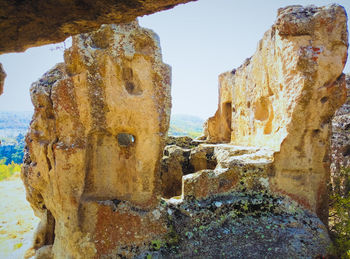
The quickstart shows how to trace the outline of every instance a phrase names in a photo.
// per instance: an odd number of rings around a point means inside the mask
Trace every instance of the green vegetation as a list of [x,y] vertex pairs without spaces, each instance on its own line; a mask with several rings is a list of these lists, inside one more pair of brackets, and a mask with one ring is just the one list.
[[14,244],[14,250],[16,250],[22,247],[23,245],[23,243],[16,243],[18,244]]
[[[15,172],[20,170],[20,165],[23,160],[25,141],[25,135],[28,129],[30,121],[32,116],[32,112],[0,112],[0,139],[1,143],[0,148],[0,181],[10,176]],[[202,119],[194,116],[186,115],[172,115],[171,120],[171,125],[169,131],[169,136],[189,136],[193,138],[200,136],[202,133],[202,126],[204,122]]]
[[153,251],[158,251],[163,247],[166,245],[164,241],[160,240],[152,240],[151,243],[151,249],[155,250]]
[[335,193],[331,196],[330,211],[330,228],[333,238],[333,245],[330,252],[339,258],[346,259],[350,259],[350,168],[342,168],[340,174],[343,179],[343,188],[342,193]]
[[0,139],[1,143],[0,148],[0,159],[5,165],[9,165],[13,162],[17,164],[21,164],[23,159],[24,141],[25,135],[28,129],[30,121],[32,116],[32,112],[0,112]]
[[1,140],[0,153],[0,159],[4,161],[4,164],[10,164],[13,162],[17,164],[21,164],[23,159],[24,151],[24,139],[25,139],[24,135],[20,134],[14,138],[2,138]]
[[13,162],[11,164],[7,165],[4,163],[4,159],[3,159],[1,160],[0,161],[0,181],[1,181],[11,176],[16,172],[20,172],[21,170],[21,165],[17,164]]
[[[1,143],[0,148],[0,159],[5,159],[5,164],[9,165],[13,162],[18,164],[22,163],[24,144],[25,146],[24,139],[32,116],[32,112],[0,112],[0,139]],[[204,120],[198,117],[189,115],[175,115],[177,114],[171,116],[171,120],[169,132],[169,136],[188,136],[194,138],[198,137],[202,134],[203,128]]]

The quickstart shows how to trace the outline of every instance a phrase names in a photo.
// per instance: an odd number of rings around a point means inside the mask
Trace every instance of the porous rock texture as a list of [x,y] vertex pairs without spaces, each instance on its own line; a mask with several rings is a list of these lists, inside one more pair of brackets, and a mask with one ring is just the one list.
[[172,8],[179,4],[196,0],[164,0],[160,1],[156,0],[101,0],[97,1],[93,0],[63,0],[49,1],[45,0],[27,1],[16,1],[0,0],[0,31],[3,32],[0,41],[0,54],[11,52],[16,52],[23,51],[30,47],[63,41],[70,36],[98,29],[103,24],[123,23],[133,21],[136,17],[153,13]]
[[0,62],[0,96],[3,92],[3,89],[6,76],[6,73],[4,72],[2,64]]
[[[147,255],[157,258],[279,258],[283,257],[292,258],[314,258],[320,255],[325,255],[330,242],[326,228],[317,216],[287,197],[274,193],[270,187],[269,178],[273,171],[273,151],[262,148],[236,146],[229,144],[205,144],[189,147],[181,147],[173,144],[166,147],[164,157],[170,170],[162,170],[162,175],[170,172],[174,175],[183,175],[181,189],[173,182],[164,181],[164,196],[171,190],[182,195],[163,200],[159,210],[166,213],[168,232],[162,239],[155,240],[150,244],[150,249],[137,258]],[[194,173],[187,173],[190,167]],[[177,158],[169,160],[170,156]]]
[[[74,37],[72,47],[65,52],[65,63],[57,65],[31,86],[31,95],[35,111],[26,140],[28,151],[25,157],[22,176],[27,192],[27,198],[41,220],[35,239],[34,247],[37,251],[37,255],[44,254],[43,258],[51,253],[54,258],[93,258],[97,255],[118,254],[117,247],[128,245],[138,246],[165,231],[161,222],[159,213],[152,213],[151,209],[159,204],[159,167],[169,123],[171,102],[170,98],[171,68],[162,62],[161,52],[158,37],[152,31],[140,27],[136,21],[127,24],[115,25],[104,25],[97,31],[87,34],[82,34]],[[114,207],[119,204],[124,207],[115,212]]]
[[346,76],[347,98],[346,102],[344,103],[336,113],[332,120],[332,138],[331,145],[332,155],[331,172],[331,176],[333,191],[338,194],[345,195],[350,191],[350,181],[346,178],[349,178],[341,172],[344,169],[350,169],[350,76],[348,73]]
[[170,76],[168,67],[161,62],[159,47],[152,32],[140,28],[134,23],[117,26],[104,26],[96,32],[75,37],[72,48],[65,53],[65,64],[59,64],[31,87],[35,113],[27,139],[28,151],[26,155],[22,176],[26,186],[28,199],[42,220],[34,244],[37,258],[79,258],[311,258],[326,255],[330,241],[325,224],[327,201],[326,185],[329,175],[329,138],[331,131],[331,119],[335,111],[345,100],[345,78],[342,73],[347,53],[346,13],[338,4],[327,7],[311,7],[291,6],[279,10],[277,21],[260,42],[256,54],[238,69],[220,76],[220,101],[218,113],[207,122],[207,142],[170,138],[162,156],[169,119],[170,100],[169,93]]
[[276,22],[259,43],[254,55],[238,68],[219,76],[219,107],[214,117],[209,119],[205,130],[209,142],[228,142],[235,145],[262,147],[274,151],[272,170],[269,181],[272,190],[283,195],[287,195],[314,212],[326,223],[328,214],[326,185],[329,179],[331,120],[336,110],[343,104],[346,98],[345,77],[342,73],[347,58],[348,40],[346,12],[343,7],[335,4],[324,7],[307,6],[291,6],[279,9]]

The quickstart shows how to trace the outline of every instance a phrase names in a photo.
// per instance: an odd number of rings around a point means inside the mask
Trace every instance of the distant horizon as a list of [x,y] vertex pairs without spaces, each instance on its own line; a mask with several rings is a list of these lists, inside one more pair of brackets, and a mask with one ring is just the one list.
[[[0,113],[34,113],[34,109],[32,110],[0,110]],[[193,114],[175,113],[171,113],[171,115],[182,116],[190,116],[202,119],[203,120],[205,120],[209,118],[208,116],[208,118],[204,118]]]

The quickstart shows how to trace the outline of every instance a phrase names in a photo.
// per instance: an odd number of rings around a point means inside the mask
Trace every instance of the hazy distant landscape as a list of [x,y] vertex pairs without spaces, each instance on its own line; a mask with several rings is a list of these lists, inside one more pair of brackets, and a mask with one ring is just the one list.
[[168,135],[173,136],[189,136],[193,138],[199,137],[202,133],[203,129],[204,120],[196,116],[188,115],[175,114],[171,116],[170,126],[169,130]]
[[8,112],[0,111],[0,135],[1,141],[2,139],[7,137],[8,138],[15,137],[19,134],[25,134],[31,120],[32,116],[33,113],[29,111],[19,112]]
[[[32,112],[0,112],[0,139],[1,143],[0,148],[0,165],[8,165],[12,163],[21,164],[23,159],[24,140],[25,136],[27,130],[32,116]],[[6,170],[8,169],[4,167],[2,171]]]
[[[12,161],[17,164],[22,163],[24,143],[25,135],[32,117],[32,112],[25,111],[27,112],[0,112],[0,139],[1,143],[0,150],[0,162],[7,165],[12,163]],[[169,132],[169,136],[188,136],[195,138],[202,134],[202,128],[204,120],[196,116],[179,114],[175,114],[171,116]]]

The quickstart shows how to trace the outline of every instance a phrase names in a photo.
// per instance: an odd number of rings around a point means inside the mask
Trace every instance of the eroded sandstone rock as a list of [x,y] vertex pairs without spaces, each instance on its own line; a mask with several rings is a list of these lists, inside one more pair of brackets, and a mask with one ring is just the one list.
[[166,145],[175,145],[182,148],[189,149],[199,145],[200,142],[193,140],[191,137],[185,136],[176,137],[172,136],[168,136],[167,140],[166,141]]
[[342,170],[345,169],[350,168],[350,74],[346,75],[347,98],[346,102],[340,108],[336,113],[332,120],[332,135],[331,148],[332,152],[331,177],[333,190],[335,193],[344,195],[350,191],[350,183],[346,175],[342,174]]
[[160,178],[162,189],[162,197],[166,198],[170,198],[176,196],[181,196],[182,180],[183,175],[194,172],[190,166],[189,160],[190,154],[190,149],[184,149],[178,146],[174,145],[165,146],[164,155],[161,162],[161,169]]
[[[103,25],[98,31],[74,37],[72,47],[65,52],[65,64],[59,64],[31,86],[31,97],[36,110],[26,140],[28,148],[22,175],[27,191],[27,196],[36,213],[42,220],[38,229],[34,247],[38,248],[52,245],[52,253],[55,258],[93,258],[96,254],[100,256],[112,253],[119,247],[145,244],[153,236],[165,232],[159,215],[152,210],[159,202],[159,175],[160,161],[169,124],[170,108],[170,67],[162,62],[158,37],[152,31],[139,27],[137,22],[119,25]],[[115,213],[113,209],[118,204],[124,208]],[[119,225],[119,230],[115,230],[115,225]]]
[[162,193],[162,197],[169,198],[176,196],[180,196],[182,193],[182,184],[183,176],[205,169],[213,169],[216,167],[217,163],[214,153],[214,146],[212,145],[207,146],[199,145],[199,142],[193,140],[189,137],[170,137],[167,138],[167,145],[164,150],[164,155],[161,161],[161,168],[160,177]]
[[196,0],[167,0],[163,1],[149,0],[121,0],[117,1],[101,0],[97,1],[87,0],[78,0],[68,1],[58,0],[49,2],[45,0],[33,1],[14,1],[0,0],[0,31],[4,32],[0,40],[0,54],[11,52],[16,52],[23,51],[30,47],[59,42],[63,41],[70,36],[98,29],[102,24],[123,23],[133,21],[136,17],[151,14],[163,10],[169,9],[179,4]]
[[291,6],[279,9],[277,21],[259,43],[256,53],[237,69],[223,74],[219,76],[219,107],[214,117],[208,120],[206,130],[209,142],[229,142],[236,145],[263,147],[276,151],[274,158],[274,176],[270,178],[270,183],[275,191],[289,196],[318,214],[326,223],[327,217],[327,195],[326,184],[329,178],[329,165],[330,161],[329,142],[331,131],[331,119],[336,110],[345,100],[345,78],[342,72],[346,62],[348,45],[347,18],[344,8],[338,5],[331,5],[326,7],[314,7]]
[[[202,144],[192,148],[188,163],[192,164],[192,154],[200,154],[201,161],[207,159],[206,163],[199,163],[198,171],[189,175],[183,172],[181,197],[174,197],[161,204],[167,214],[168,235],[157,241],[158,247],[145,253],[149,255],[160,258],[216,258],[220,257],[229,258],[262,258],[289,257],[293,258],[306,257],[313,257],[326,254],[330,241],[327,230],[318,217],[287,197],[272,192],[269,182],[269,178],[273,173],[273,159],[274,151],[261,148],[234,146],[230,144]],[[166,152],[182,149],[171,144]],[[173,151],[177,156],[179,162],[180,152]],[[214,167],[212,163],[214,159],[216,163]],[[202,156],[203,153],[211,156]],[[185,158],[188,154],[183,153]]]
[[[117,26],[104,26],[96,32],[75,37],[73,47],[65,53],[65,64],[59,64],[31,87],[35,113],[27,139],[28,147],[22,177],[26,186],[28,199],[42,220],[37,232],[35,249],[40,253],[58,258],[148,258],[229,257],[236,258],[281,257],[294,258],[324,256],[330,243],[326,227],[319,218],[325,222],[326,189],[329,173],[329,138],[331,116],[345,99],[344,77],[341,73],[346,59],[347,47],[346,14],[339,5],[321,8],[294,6],[280,9],[277,21],[260,42],[256,54],[237,70],[223,74],[220,78],[220,101],[218,113],[206,123],[208,141],[220,144],[193,142],[189,139],[171,140],[161,160],[169,118],[170,101],[169,92],[170,75],[169,68],[161,62],[160,50],[152,32],[140,28],[134,23]],[[159,200],[159,192],[178,196]]]
[[6,74],[1,63],[0,64],[0,96],[3,92],[3,89],[6,76]]
[[330,242],[326,228],[316,216],[302,209],[294,202],[280,196],[275,196],[265,192],[240,191],[222,195],[215,195],[205,199],[181,201],[175,199],[168,202],[167,211],[170,217],[171,232],[162,244],[160,251],[150,252],[161,258],[260,258],[279,258],[283,257],[290,258],[314,258],[321,255],[325,255]]

